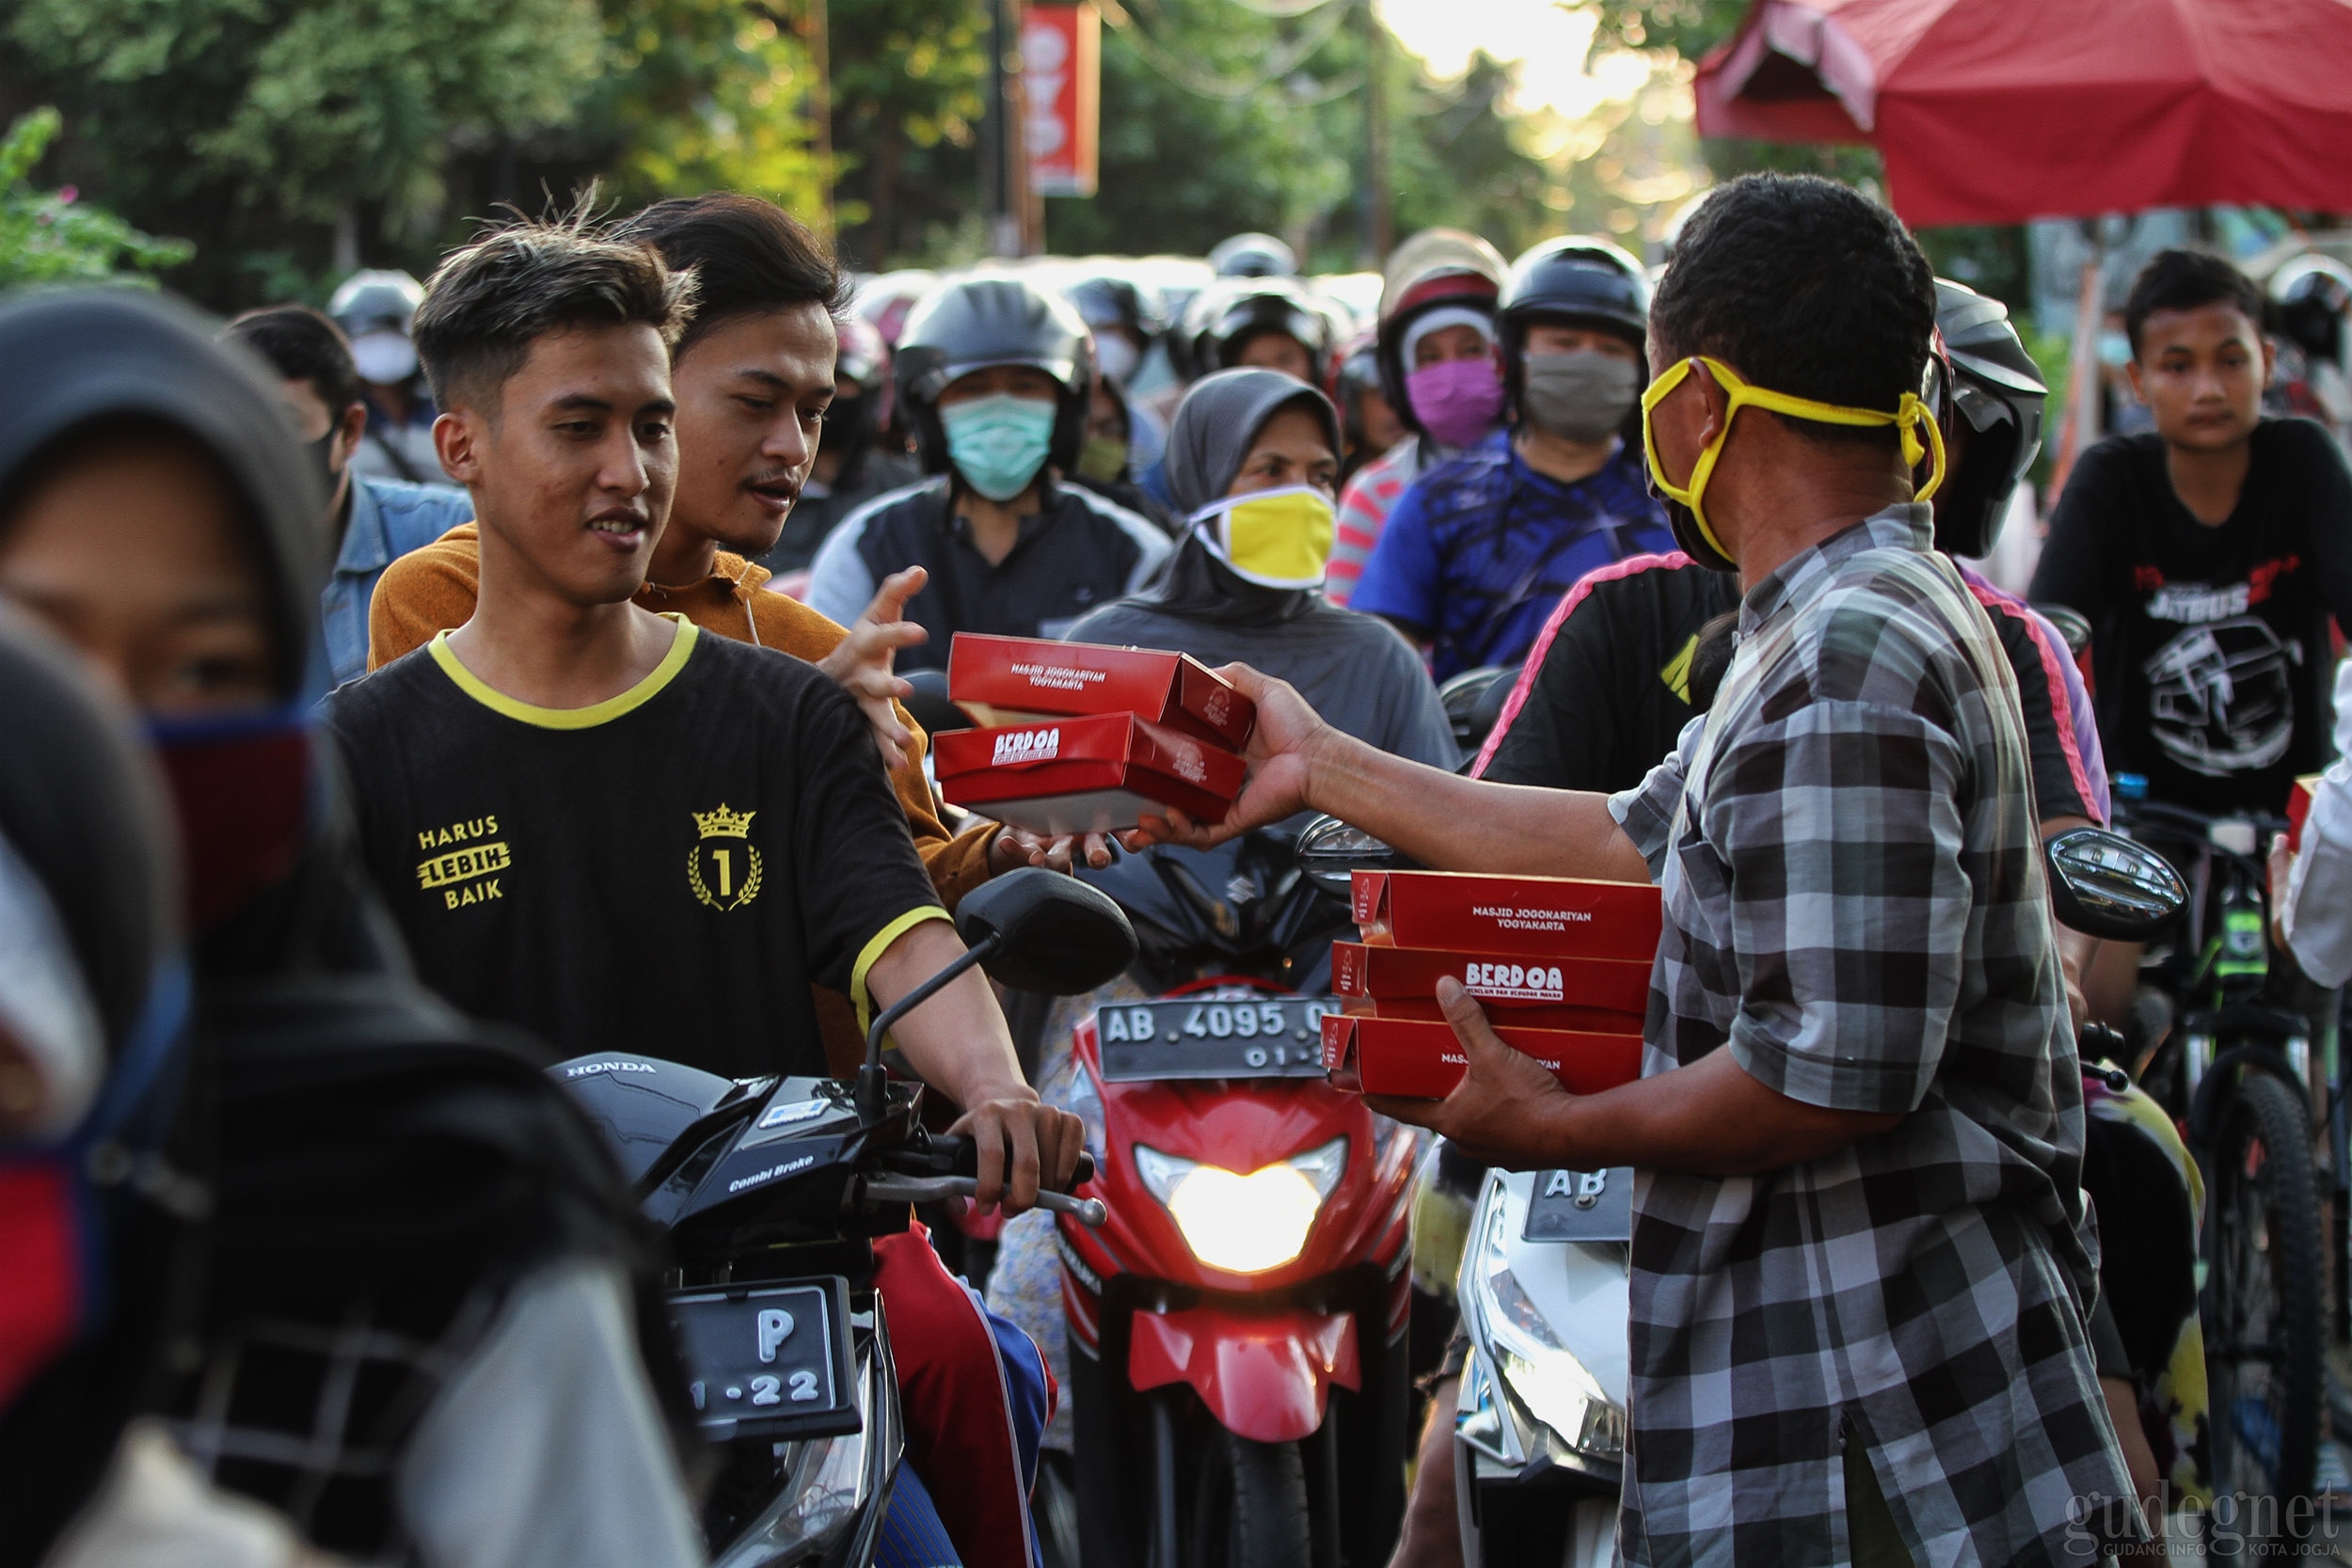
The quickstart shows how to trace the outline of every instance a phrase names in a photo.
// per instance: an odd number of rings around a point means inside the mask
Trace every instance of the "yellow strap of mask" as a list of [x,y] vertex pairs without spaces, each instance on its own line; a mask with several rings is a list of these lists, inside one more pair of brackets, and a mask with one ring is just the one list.
[[[1749,385],[1720,359],[1702,356],[1683,358],[1652,381],[1641,399],[1645,455],[1651,476],[1661,493],[1688,508],[1704,538],[1727,560],[1732,558],[1708,522],[1702,505],[1703,493],[1739,410],[1750,404],[1788,416],[1829,423],[1861,427],[1893,425],[1898,428],[1907,467],[1915,468],[1925,456],[1933,458],[1928,482],[1915,492],[1914,499],[1925,503],[1936,494],[1947,474],[1947,454],[1941,432],[1928,404],[1914,392],[1905,392],[1894,412],[1835,405]],[[1699,456],[1687,487],[1677,486],[1667,478],[1661,464],[1654,433],[1654,408],[1699,365],[1704,365],[1729,395],[1723,430]]]

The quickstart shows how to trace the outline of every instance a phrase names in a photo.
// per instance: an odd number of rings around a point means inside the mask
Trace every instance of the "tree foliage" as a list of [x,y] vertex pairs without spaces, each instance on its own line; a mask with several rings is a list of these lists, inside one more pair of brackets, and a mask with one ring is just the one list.
[[452,148],[567,122],[580,81],[593,72],[600,41],[598,17],[590,0],[19,0],[7,35],[37,73],[69,87],[104,135],[94,144],[114,185],[145,198],[224,194],[243,208],[268,207],[286,216],[330,222],[351,201],[429,206],[436,176]]
[[806,215],[822,208],[825,172],[810,133],[809,98],[817,84],[813,57],[785,6],[730,0],[604,0],[604,43],[599,86],[579,120],[586,139],[612,150],[603,160],[606,193],[627,207],[682,193],[726,187],[758,194]]
[[984,111],[989,18],[983,0],[830,0],[833,130],[840,171],[834,196],[845,251],[864,266],[925,261],[979,249],[977,140]]
[[23,285],[115,280],[150,281],[143,276],[186,261],[192,249],[186,241],[151,237],[94,203],[81,200],[73,188],[43,191],[33,187],[29,176],[62,125],[56,108],[43,107],[20,118],[0,139],[0,289]]

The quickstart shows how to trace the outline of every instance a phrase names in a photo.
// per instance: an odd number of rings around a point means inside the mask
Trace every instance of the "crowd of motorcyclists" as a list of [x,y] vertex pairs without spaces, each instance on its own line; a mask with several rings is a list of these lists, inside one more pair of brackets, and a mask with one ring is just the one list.
[[[1026,1565],[1061,1549],[1031,1506],[1042,1451],[1085,1452],[1068,1408],[1070,1249],[1038,1199],[1100,1160],[1100,1089],[1072,1042],[1097,1009],[1151,996],[1136,974],[1042,1007],[962,974],[955,911],[996,878],[1205,856],[1244,828],[1279,847],[1327,812],[1423,866],[1659,880],[1668,906],[1641,1085],[1574,1098],[1499,1044],[1459,986],[1437,994],[1472,1065],[1451,1101],[1380,1103],[1380,1134],[1428,1151],[1424,1213],[1467,1209],[1478,1167],[1640,1168],[1629,1254],[1630,1421],[1617,1554],[1637,1562],[2062,1561],[2070,1544],[2148,1551],[2169,1495],[2210,1489],[2192,1160],[2164,1107],[2076,1059],[2077,1030],[2112,1024],[2128,1068],[2155,1052],[2137,948],[2055,926],[2036,847],[2117,816],[2112,791],[2266,821],[2318,773],[2297,853],[2268,844],[2278,983],[2316,1010],[2352,971],[2352,791],[2333,628],[2352,623],[2352,482],[2343,444],[2352,273],[2314,257],[2262,287],[2201,252],[2158,255],[2131,291],[2129,376],[2153,428],[2090,445],[2068,477],[2029,588],[1977,570],[2038,460],[2050,389],[1999,302],[1936,277],[1891,214],[1826,181],[1754,176],[1711,197],[1655,269],[1603,238],[1560,235],[1510,261],[1470,233],[1415,235],[1371,283],[1305,277],[1280,240],[1238,234],[1200,263],[1063,261],[858,280],[791,214],[727,193],[488,228],[431,275],[358,272],[321,310],[290,302],[215,323],[164,296],[88,290],[1,299],[0,700],[0,1563],[700,1563],[709,1461],[662,1303],[673,1259],[547,1062],[643,1053],[730,1079],[853,1077],[875,1015],[910,998],[890,1042],[976,1145],[976,1201],[873,1240],[871,1287],[888,1307],[909,1470],[875,1561]],[[943,807],[910,705],[962,631],[1184,650],[1259,701],[1250,784],[1230,819],[1049,840]],[[1469,1346],[1421,1294],[1424,1422],[1383,1461],[1413,1476],[1394,1562],[1459,1562],[1454,1433]],[[1426,1220],[1416,1276],[1450,1286],[1463,1243]],[[1502,670],[1467,730],[1440,684]],[[1268,889],[1206,887],[1213,924]]]

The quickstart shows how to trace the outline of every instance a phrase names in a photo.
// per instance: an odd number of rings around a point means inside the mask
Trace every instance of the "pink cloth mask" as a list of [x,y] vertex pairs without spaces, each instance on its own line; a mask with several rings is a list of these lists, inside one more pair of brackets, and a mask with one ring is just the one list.
[[1492,432],[1499,424],[1503,404],[1503,388],[1492,359],[1478,357],[1444,361],[1412,370],[1406,380],[1413,414],[1429,435],[1445,447],[1457,450],[1470,447]]

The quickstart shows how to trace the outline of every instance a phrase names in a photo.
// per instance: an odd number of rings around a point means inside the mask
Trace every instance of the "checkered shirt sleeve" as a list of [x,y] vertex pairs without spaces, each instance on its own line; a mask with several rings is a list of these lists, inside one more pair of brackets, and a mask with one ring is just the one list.
[[1646,1170],[1637,1180],[1629,1302],[1630,1424],[1621,1544],[1630,1563],[1811,1564],[1846,1559],[1843,1445],[1863,1443],[1915,1560],[1993,1564],[2087,1560],[2105,1530],[2098,1504],[2130,1494],[2090,1358],[2084,1323],[2095,1277],[2082,1239],[2080,1084],[2058,974],[2014,681],[1990,625],[1946,562],[1929,553],[1925,507],[1888,513],[1794,560],[1747,595],[1738,652],[1713,708],[1641,786],[1613,798],[1613,812],[1660,877],[1666,920],[1653,979],[1645,1074],[1670,1071],[1724,1046],[1766,1086],[1808,1104],[1900,1116],[1892,1129],[1815,1161],[1747,1177]]

